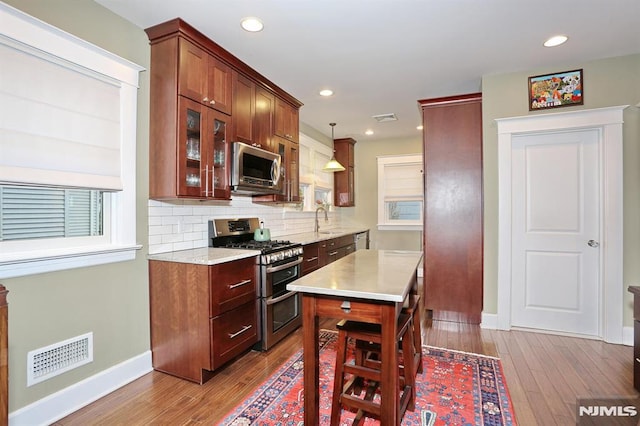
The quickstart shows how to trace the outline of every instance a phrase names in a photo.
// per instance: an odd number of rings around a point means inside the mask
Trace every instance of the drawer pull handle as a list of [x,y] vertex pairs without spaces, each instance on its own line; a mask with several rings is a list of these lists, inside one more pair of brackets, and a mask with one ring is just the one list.
[[252,328],[252,325],[244,325],[242,329],[235,333],[229,333],[228,335],[230,339],[232,339],[243,333]]
[[350,301],[343,301],[340,307],[346,313],[350,313],[351,309]]
[[338,254],[338,251],[334,251],[334,252],[329,253],[329,256],[334,256]]
[[640,358],[637,358],[635,359],[637,363],[638,361],[640,364]]
[[311,262],[316,260],[319,258],[317,256],[307,259],[307,262]]
[[235,284],[227,286],[230,288],[228,289],[234,289],[241,286],[251,283],[252,281],[251,279],[247,279]]

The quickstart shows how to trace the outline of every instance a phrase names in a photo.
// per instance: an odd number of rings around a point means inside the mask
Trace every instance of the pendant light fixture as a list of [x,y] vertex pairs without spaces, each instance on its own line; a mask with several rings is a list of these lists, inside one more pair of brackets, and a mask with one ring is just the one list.
[[[335,150],[333,150],[333,153],[331,158],[329,162],[326,163],[322,170],[328,172],[335,172],[344,171],[345,169],[335,158]],[[332,144],[334,140],[334,128],[336,124],[337,123],[329,123],[329,124],[332,128]]]

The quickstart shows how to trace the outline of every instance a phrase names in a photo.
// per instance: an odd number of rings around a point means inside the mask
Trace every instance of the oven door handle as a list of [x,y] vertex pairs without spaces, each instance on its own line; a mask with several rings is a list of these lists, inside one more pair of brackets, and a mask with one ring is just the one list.
[[275,304],[294,296],[299,292],[296,291],[291,291],[281,296],[279,296],[275,298],[269,298],[265,299],[266,305],[270,305]]
[[303,262],[303,258],[298,258],[298,259],[292,262],[274,267],[267,267],[266,270],[267,273],[271,273],[280,271],[299,264]]

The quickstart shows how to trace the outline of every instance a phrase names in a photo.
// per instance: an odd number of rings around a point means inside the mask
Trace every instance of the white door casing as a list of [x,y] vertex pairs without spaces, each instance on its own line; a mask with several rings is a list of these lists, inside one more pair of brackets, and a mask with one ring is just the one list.
[[601,337],[599,241],[599,151],[600,131],[595,129],[513,135],[512,142],[512,250],[511,312],[512,326],[546,330],[595,337]]
[[600,308],[600,338],[611,343],[622,343],[623,317],[623,212],[622,135],[623,111],[627,106],[612,107],[497,119],[498,132],[499,190],[498,283],[497,329],[508,330],[513,326],[512,313],[512,276],[513,212],[512,185],[513,144],[523,135],[555,131],[568,131],[584,129],[596,129],[599,137],[598,146],[599,152],[598,183],[600,190],[599,216],[600,240],[599,254]]

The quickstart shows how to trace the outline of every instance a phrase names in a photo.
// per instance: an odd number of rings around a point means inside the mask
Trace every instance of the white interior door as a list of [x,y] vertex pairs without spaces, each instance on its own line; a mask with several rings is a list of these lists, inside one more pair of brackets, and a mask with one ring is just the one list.
[[513,326],[556,331],[600,337],[600,308],[601,304],[600,277],[600,210],[599,131],[594,129],[561,132],[514,135],[512,141],[512,263],[511,318]]

